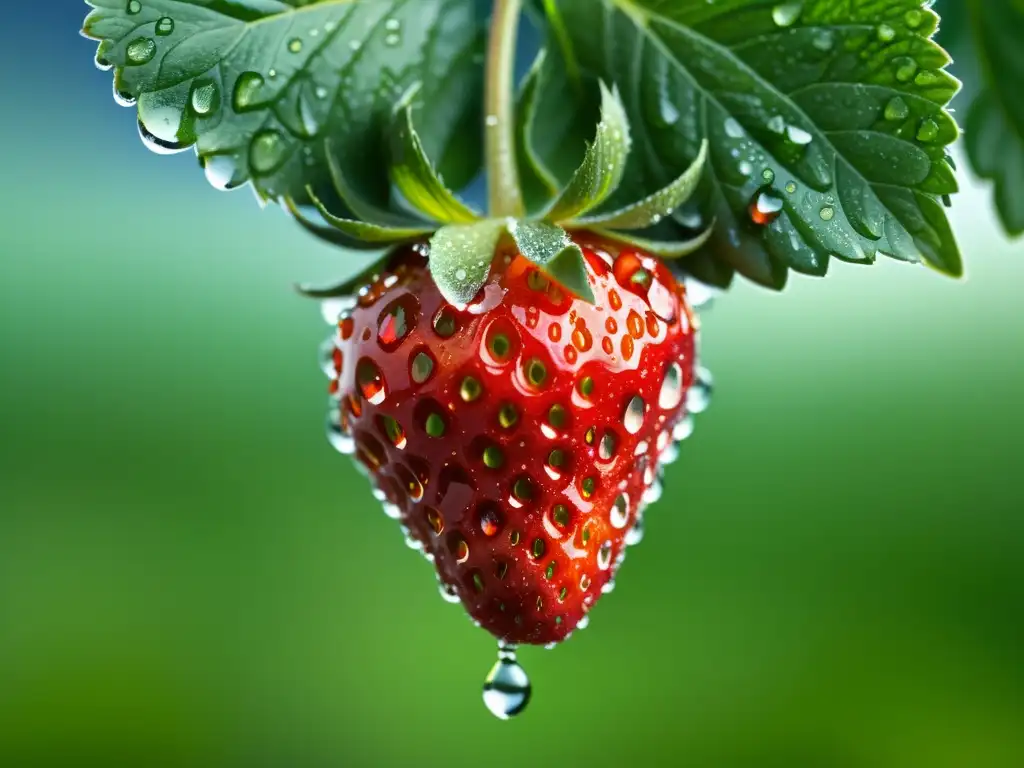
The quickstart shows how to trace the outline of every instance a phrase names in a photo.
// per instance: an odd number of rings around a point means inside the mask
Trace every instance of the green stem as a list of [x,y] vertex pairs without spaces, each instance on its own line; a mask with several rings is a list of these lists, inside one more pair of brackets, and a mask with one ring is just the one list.
[[516,42],[521,12],[522,0],[495,0],[488,46],[485,93],[486,129],[486,150],[490,215],[494,217],[520,217],[525,214],[516,161],[514,105],[514,70]]

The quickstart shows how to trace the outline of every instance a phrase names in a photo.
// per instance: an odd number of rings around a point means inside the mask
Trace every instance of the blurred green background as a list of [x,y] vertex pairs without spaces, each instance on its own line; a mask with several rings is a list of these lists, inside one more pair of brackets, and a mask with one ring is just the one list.
[[494,642],[438,597],[429,565],[406,548],[348,461],[333,453],[322,435],[326,386],[315,355],[326,330],[317,307],[292,293],[291,281],[337,277],[352,268],[274,211],[259,212],[250,194],[213,192],[189,155],[159,159],[141,147],[131,114],[109,102],[110,76],[91,69],[92,44],[72,37],[85,6],[66,2],[9,9],[15,35],[0,51],[5,104],[0,129],[5,182],[0,204],[0,765],[285,767],[588,765],[678,765],[722,768],[1020,768],[1024,763],[1024,506],[1020,472],[1024,430],[1023,245],[1002,238],[984,191],[968,177],[952,212],[970,277],[958,284],[921,269],[887,262],[870,269],[837,264],[825,281],[796,278],[782,296],[740,284],[705,316],[704,359],[716,376],[716,400],[667,476],[667,495],[647,516],[647,539],[628,557],[615,593],[602,600],[588,629],[557,650],[526,649],[520,656],[534,683],[534,701],[520,720],[500,724],[481,705],[478,688],[494,657]]

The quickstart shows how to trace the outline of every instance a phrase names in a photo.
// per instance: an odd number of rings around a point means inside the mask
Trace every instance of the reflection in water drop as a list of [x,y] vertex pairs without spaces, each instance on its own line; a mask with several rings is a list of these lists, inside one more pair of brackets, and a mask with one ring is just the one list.
[[514,645],[499,643],[498,659],[486,677],[483,688],[483,700],[489,711],[499,719],[506,720],[519,714],[526,708],[531,696],[531,684],[524,670],[517,662]]

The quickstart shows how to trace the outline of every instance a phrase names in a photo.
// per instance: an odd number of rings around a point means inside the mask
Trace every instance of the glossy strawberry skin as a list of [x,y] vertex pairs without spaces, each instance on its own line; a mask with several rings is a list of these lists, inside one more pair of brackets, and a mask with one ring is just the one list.
[[361,291],[356,307],[339,319],[331,392],[338,402],[336,427],[369,474],[389,510],[434,561],[443,587],[459,598],[473,618],[499,639],[512,643],[548,644],[564,639],[586,615],[622,562],[628,533],[642,515],[645,494],[657,477],[659,458],[671,442],[671,431],[685,415],[685,396],[695,376],[695,321],[682,288],[659,261],[637,252],[619,252],[598,241],[582,241],[596,302],[592,305],[565,292],[514,251],[498,251],[488,283],[469,307],[455,308],[442,298],[426,269],[423,246],[396,254],[387,272]]

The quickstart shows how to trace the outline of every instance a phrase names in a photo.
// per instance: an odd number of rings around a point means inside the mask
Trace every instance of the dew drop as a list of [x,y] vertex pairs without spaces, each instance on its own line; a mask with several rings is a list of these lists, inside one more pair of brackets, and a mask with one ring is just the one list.
[[811,143],[812,139],[812,135],[808,132],[794,125],[788,125],[786,128],[786,133],[788,140],[794,144],[801,146],[805,146]]
[[428,380],[432,374],[435,366],[434,359],[428,351],[423,350],[414,355],[411,364],[411,377],[414,382],[418,384],[422,384]]
[[736,139],[742,138],[745,134],[742,126],[735,118],[729,117],[724,124],[724,129],[728,137]]
[[159,36],[169,36],[174,32],[175,26],[175,21],[171,18],[166,16],[160,18],[155,25],[155,33]]
[[834,46],[834,34],[831,30],[825,29],[820,31],[813,37],[812,42],[815,48],[823,52],[830,52]]
[[126,50],[127,64],[136,66],[143,65],[151,61],[156,51],[156,42],[149,38],[140,37],[129,43]]
[[683,392],[683,373],[679,363],[673,362],[667,367],[659,395],[658,404],[660,409],[667,410],[671,410],[677,407],[681,403]]
[[780,115],[776,115],[769,119],[767,124],[767,128],[774,133],[779,134],[783,134],[786,130],[786,124],[784,118]]
[[418,310],[418,305],[412,297],[402,296],[389,304],[381,313],[378,320],[378,327],[377,338],[381,347],[387,351],[391,351],[400,346],[417,322]]
[[265,82],[263,76],[256,72],[248,71],[241,74],[238,78],[235,85],[232,103],[236,112],[243,112],[255,108],[261,103],[261,92]]
[[245,176],[241,171],[237,160],[232,154],[215,154],[202,156],[200,162],[209,183],[216,189],[224,191],[234,189],[245,183]]
[[610,522],[612,526],[617,529],[625,528],[628,522],[629,516],[629,498],[624,494],[620,494],[613,503],[610,510]]
[[631,434],[637,434],[642,429],[645,413],[645,404],[643,400],[640,396],[633,396],[628,402],[623,419],[623,427]]
[[788,194],[794,194],[797,190],[797,186],[795,182],[791,181],[785,185],[785,189]]
[[344,455],[351,455],[355,453],[355,449],[354,440],[341,428],[341,415],[339,409],[332,409],[328,414],[326,422],[326,430],[328,439],[333,448],[340,453]]
[[833,220],[835,213],[835,209],[831,206],[824,206],[820,209],[819,214],[821,220],[825,221],[829,221]]
[[190,98],[190,104],[192,109],[197,115],[206,116],[218,110],[220,105],[220,93],[217,84],[211,81],[201,83],[196,83],[193,88]]
[[397,19],[393,18],[389,18],[385,23],[385,28],[389,31],[393,32],[401,30],[401,21]]
[[384,41],[385,45],[389,47],[394,47],[400,44],[401,38],[399,34],[394,33],[386,35]]
[[292,38],[287,45],[289,52],[296,54],[300,53],[303,48],[303,41],[299,38]]
[[367,358],[363,358],[357,365],[356,372],[356,382],[364,398],[373,405],[378,405],[385,401],[387,394],[387,389],[384,377],[377,365]]
[[786,2],[775,7],[772,11],[772,18],[776,25],[782,27],[788,27],[795,23],[799,18],[803,9],[803,2],[799,1],[793,2]]
[[894,59],[892,63],[896,66],[895,76],[898,81],[906,83],[913,79],[918,69],[918,63],[912,58],[904,56]]
[[452,586],[439,581],[439,592],[443,600],[448,603],[455,604],[460,603],[460,598],[455,587]]
[[920,26],[923,20],[923,15],[921,11],[914,9],[915,10],[910,10],[905,13],[904,18],[905,22],[909,28],[914,29]]
[[606,540],[599,549],[597,559],[598,567],[602,570],[606,570],[611,566],[612,545],[611,541]]
[[250,163],[255,174],[268,174],[274,171],[284,159],[284,143],[281,135],[277,130],[267,129],[259,132],[254,136],[250,146]]
[[932,142],[939,136],[939,127],[936,121],[931,118],[926,118],[921,123],[916,136],[919,141],[926,142]]
[[486,677],[483,686],[483,701],[488,710],[496,717],[502,720],[507,720],[521,713],[529,702],[531,694],[531,686],[528,676],[517,660],[514,645],[499,643],[498,659]]
[[749,214],[752,221],[757,225],[764,226],[769,224],[780,216],[784,206],[784,201],[771,186],[764,186],[756,192],[749,206]]
[[134,15],[138,14],[141,10],[142,6],[140,0],[129,0],[126,6],[126,13],[129,15]]
[[713,388],[713,379],[709,370],[703,367],[699,367],[697,371],[696,379],[687,393],[687,412],[694,414],[699,414],[705,412],[710,404]]
[[770,168],[765,168],[762,173],[762,177],[765,183],[770,184],[774,182],[775,178],[775,172]]
[[876,31],[878,40],[882,42],[890,42],[896,37],[896,32],[894,28],[888,24],[882,23],[884,24],[879,25]]
[[893,121],[898,121],[906,119],[911,114],[907,104],[901,97],[897,96],[889,100],[884,109],[884,116],[886,120]]

